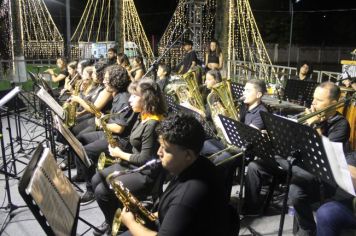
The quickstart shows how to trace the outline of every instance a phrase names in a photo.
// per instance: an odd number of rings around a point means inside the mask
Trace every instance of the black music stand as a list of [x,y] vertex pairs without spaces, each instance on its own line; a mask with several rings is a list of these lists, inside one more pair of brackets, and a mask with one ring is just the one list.
[[333,176],[329,161],[323,145],[322,138],[317,131],[312,129],[311,127],[296,123],[290,120],[264,112],[260,112],[269,136],[274,153],[279,156],[287,160],[288,165],[286,194],[283,203],[283,208],[282,210],[278,236],[282,235],[284,222],[285,213],[287,208],[287,203],[290,183],[292,175],[292,167],[296,165],[313,174],[321,180],[334,187],[338,186],[337,185]]
[[230,87],[232,95],[234,101],[239,101],[237,100],[243,96],[244,87],[245,86],[239,83],[231,82],[230,83]]
[[90,227],[85,233],[92,228],[98,229],[79,216],[80,202],[80,197],[73,188],[63,173],[58,167],[54,158],[50,150],[39,145],[35,152],[20,181],[18,186],[20,194],[39,223],[47,235],[76,235],[77,226],[79,219]]
[[[262,158],[272,158],[272,148],[267,138],[258,130],[233,119],[226,117],[222,115],[218,115],[221,122],[224,128],[223,130],[226,140],[237,147],[243,148],[244,156],[242,162],[241,171],[245,170],[245,157],[255,158],[256,156]],[[242,199],[244,179],[244,175],[242,172],[240,179],[240,187],[239,198]],[[241,211],[241,203],[239,207]]]
[[178,113],[179,107],[178,109],[178,105],[175,102],[174,98],[171,95],[165,94],[164,95],[166,101],[168,113],[176,113],[174,114]]
[[283,100],[292,100],[297,101],[300,105],[309,107],[311,104],[313,100],[313,95],[314,91],[318,84],[318,82],[312,81],[305,81],[301,80],[289,79],[287,82],[284,92]]

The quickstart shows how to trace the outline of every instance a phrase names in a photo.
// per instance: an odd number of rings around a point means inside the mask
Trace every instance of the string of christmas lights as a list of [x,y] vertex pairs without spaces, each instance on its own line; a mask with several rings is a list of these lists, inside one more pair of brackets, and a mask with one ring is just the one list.
[[[87,4],[82,15],[79,23],[71,39],[73,45],[72,52],[79,57],[83,57],[83,55],[90,55],[92,43],[105,43],[108,45],[114,43],[115,40],[114,15],[115,17],[114,0],[88,0]],[[133,0],[124,0],[119,2],[122,6],[122,12],[120,22],[123,28],[122,33],[120,31],[120,37],[123,37],[125,52],[130,57],[140,54],[144,59],[147,65],[151,63],[154,59],[154,55],[142,25],[135,6]]]
[[[275,83],[275,72],[268,54],[261,36],[256,22],[248,0],[229,0],[229,19],[228,60],[230,61],[239,60],[245,62],[251,62],[252,68],[250,68],[258,73],[259,77],[269,83]],[[244,76],[247,78],[248,71],[243,69]],[[229,77],[231,77],[229,71],[228,73]]]
[[[160,56],[168,46],[183,33],[186,28],[192,29],[193,33],[192,38],[188,32],[184,35],[182,40],[189,39],[193,41],[195,50],[202,60],[205,53],[206,46],[213,37],[215,25],[216,5],[216,0],[199,1],[189,0],[180,0],[171,20],[166,29],[159,43],[158,48]],[[180,44],[176,44],[163,59],[167,63],[174,65],[178,64],[182,59],[184,53]]]
[[54,58],[60,55],[63,55],[64,45],[63,39],[56,26],[43,0],[19,0],[20,12],[21,26],[21,33],[23,41],[24,53],[25,58],[29,59],[48,58]]

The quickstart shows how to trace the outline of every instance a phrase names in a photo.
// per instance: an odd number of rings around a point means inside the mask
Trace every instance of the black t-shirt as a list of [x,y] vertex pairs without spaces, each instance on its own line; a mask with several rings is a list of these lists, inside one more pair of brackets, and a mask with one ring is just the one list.
[[340,142],[344,144],[344,152],[347,153],[348,151],[348,143],[350,135],[350,126],[347,120],[338,112],[332,117],[331,117],[327,120],[321,124],[321,130],[323,135],[329,138],[330,141],[336,142]]
[[160,225],[158,232],[158,236],[179,236],[183,235],[187,236],[204,235],[229,235],[225,232],[229,229],[226,225],[228,221],[227,204],[227,200],[225,194],[223,181],[216,167],[207,158],[199,157],[194,163],[182,172],[179,176],[175,176],[159,200],[158,212]]
[[[60,70],[59,74],[56,76],[63,75],[65,76],[65,78],[69,76],[69,74],[67,70],[68,69],[62,69],[64,70]],[[58,88],[63,88],[65,84],[65,79],[63,79],[59,81],[58,84]]]
[[180,72],[183,74],[187,73],[191,66],[193,61],[197,63],[198,63],[198,59],[195,51],[191,50],[193,51],[191,51],[185,55],[182,62],[183,68],[184,69]]
[[265,128],[264,125],[263,121],[261,117],[260,112],[261,111],[267,112],[268,111],[266,107],[265,107],[263,103],[260,103],[260,104],[251,110],[248,110],[248,106],[245,104],[242,105],[240,109],[240,121],[247,125],[251,125],[251,124],[261,130]]
[[164,93],[165,91],[166,86],[169,84],[170,80],[170,78],[168,77],[163,78],[165,79],[159,79],[157,82],[157,83],[159,86],[162,92]]

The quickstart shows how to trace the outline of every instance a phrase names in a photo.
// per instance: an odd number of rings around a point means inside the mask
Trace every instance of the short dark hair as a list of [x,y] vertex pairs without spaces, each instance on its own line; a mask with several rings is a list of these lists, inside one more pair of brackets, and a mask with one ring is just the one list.
[[156,129],[156,133],[166,141],[172,144],[178,145],[188,149],[193,150],[198,155],[203,146],[205,138],[205,133],[203,128],[201,124],[197,119],[190,115],[182,113],[172,115],[165,119],[160,123]]
[[165,70],[166,74],[167,78],[169,75],[170,77],[171,69],[170,65],[164,63],[160,63],[158,66],[162,68],[164,72]]
[[154,114],[163,115],[166,113],[166,103],[160,88],[158,84],[152,80],[150,79],[140,79],[142,80],[132,82],[129,87],[128,90],[131,94],[138,94],[142,97],[143,103],[143,112],[146,113]]
[[211,69],[213,70],[210,70],[206,73],[209,74],[216,80],[217,84],[218,83],[222,81],[222,77],[220,71],[215,69]]
[[102,61],[98,61],[100,62],[97,62],[94,66],[98,80],[103,81],[106,67],[108,66],[108,64]]
[[105,72],[108,72],[109,76],[109,78],[108,85],[113,88],[119,93],[127,91],[128,87],[131,82],[131,81],[128,75],[127,70],[123,67],[119,65],[115,64],[106,68]]
[[59,57],[55,60],[61,60],[65,66],[66,64],[67,66],[67,61],[65,57]]
[[112,52],[116,54],[117,54],[117,52],[116,48],[112,48],[114,47],[108,49],[108,52],[112,51],[110,52]]
[[78,64],[77,61],[72,61],[66,65],[68,66],[66,67],[69,67],[75,70],[76,70]]
[[330,100],[334,100],[338,101],[340,97],[341,92],[340,87],[336,85],[336,84],[332,82],[327,81],[318,85],[317,87],[323,88],[327,88],[329,91],[329,98]]
[[183,46],[188,45],[193,46],[193,42],[191,40],[187,39],[183,41]]
[[266,88],[266,84],[264,80],[254,79],[250,79],[252,80],[248,80],[246,83],[252,84],[255,88],[255,89],[263,94],[265,94],[267,90]]
[[118,53],[117,55],[117,59],[120,65],[122,65],[124,62],[126,65],[130,65],[130,64],[129,60],[126,54],[122,53]]

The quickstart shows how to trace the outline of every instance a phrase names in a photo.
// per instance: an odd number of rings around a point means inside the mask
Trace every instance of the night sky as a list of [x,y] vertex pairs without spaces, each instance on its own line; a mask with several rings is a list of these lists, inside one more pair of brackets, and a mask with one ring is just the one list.
[[[294,4],[294,13],[293,43],[304,45],[327,46],[349,46],[354,47],[356,43],[356,6],[356,1],[352,0],[324,1],[326,0],[301,0]],[[288,0],[249,0],[263,38],[265,42],[274,43],[287,44],[289,37],[290,16]],[[157,43],[164,31],[178,3],[178,0],[135,0],[136,6],[148,38],[151,40],[153,35]],[[64,34],[65,30],[65,8],[64,4],[65,0],[45,0],[60,31]],[[73,33],[87,2],[86,0],[71,0],[71,13],[72,33]]]

